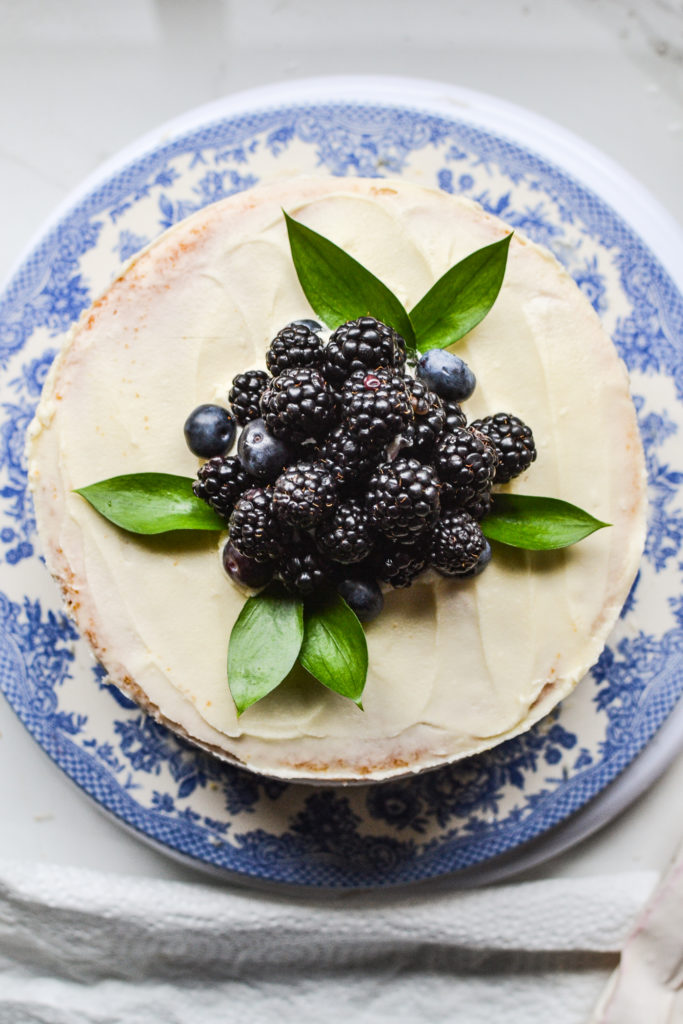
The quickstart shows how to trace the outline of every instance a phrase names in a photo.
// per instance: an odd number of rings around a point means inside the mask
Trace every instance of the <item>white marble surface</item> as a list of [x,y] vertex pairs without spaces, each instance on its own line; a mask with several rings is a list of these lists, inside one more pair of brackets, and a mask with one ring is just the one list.
[[[439,80],[497,95],[553,120],[601,149],[647,187],[679,223],[683,223],[683,7],[678,0],[480,0],[361,0],[328,5],[317,0],[123,0],[111,5],[88,0],[0,0],[0,279],[6,276],[49,214],[86,175],[136,137],[197,105],[250,86],[322,74],[398,74]],[[1,855],[28,861],[55,862],[155,877],[197,879],[199,874],[160,855],[104,817],[45,756],[0,697],[0,815],[3,821]],[[525,878],[581,875],[664,866],[681,838],[679,808],[683,776],[683,757],[679,756],[654,786],[615,821],[571,851],[525,873]]]

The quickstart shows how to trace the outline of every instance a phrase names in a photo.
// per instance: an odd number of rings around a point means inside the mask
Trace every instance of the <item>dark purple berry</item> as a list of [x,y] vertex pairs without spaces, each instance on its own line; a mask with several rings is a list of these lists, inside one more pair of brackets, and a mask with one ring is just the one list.
[[357,371],[385,368],[400,373],[405,363],[405,342],[393,329],[372,317],[368,316],[342,324],[331,336],[325,349],[325,360],[323,366],[324,375],[331,384],[339,386],[352,374]]
[[444,514],[434,530],[431,549],[431,565],[441,574],[447,576],[459,576],[469,572],[475,568],[483,556],[488,543],[478,522],[464,510],[455,509]]
[[429,350],[422,355],[417,364],[416,373],[419,378],[424,381],[431,390],[442,398],[458,402],[464,401],[471,396],[476,386],[476,378],[467,364],[458,356],[443,349],[434,348]]
[[320,438],[337,423],[337,402],[327,383],[318,370],[311,366],[288,368],[274,378],[261,396],[261,410],[268,430],[277,437],[300,443],[312,438]]
[[229,539],[223,548],[222,559],[225,571],[232,580],[239,585],[254,589],[260,589],[269,583],[273,575],[273,562],[260,562],[241,553]]
[[260,397],[272,378],[268,373],[262,370],[249,370],[244,373],[236,375],[233,379],[232,386],[229,392],[228,399],[238,423],[243,426],[250,421],[256,419],[260,416]]
[[367,579],[361,579],[347,578],[340,581],[337,585],[337,591],[346,602],[361,622],[369,622],[376,618],[382,611],[384,604],[384,599],[381,589],[375,580]]
[[272,341],[266,355],[266,366],[273,376],[277,376],[285,370],[298,367],[310,366],[319,367],[323,360],[323,347],[320,338],[307,326],[303,322],[290,324],[281,330]]
[[473,421],[471,428],[480,431],[494,446],[499,459],[495,477],[495,483],[506,483],[526,470],[535,459],[537,454],[532,431],[522,420],[511,414],[500,413]]
[[385,536],[397,539],[408,539],[431,528],[439,517],[441,485],[433,468],[411,458],[398,458],[393,462],[380,465],[370,480],[366,497],[366,505],[372,521]]
[[213,457],[227,454],[234,444],[236,432],[236,425],[234,417],[225,409],[219,406],[211,404],[202,404],[193,410],[185,421],[184,432],[186,442],[191,452],[201,458],[208,459]]
[[260,480],[271,481],[277,477],[285,467],[296,460],[296,450],[285,440],[275,437],[269,432],[263,419],[254,419],[249,422],[242,431],[238,443],[238,454],[241,462],[247,472]]
[[291,466],[276,479],[273,488],[273,508],[278,517],[291,525],[307,530],[312,529],[332,514],[337,498],[337,487],[330,470],[321,463],[298,462]]

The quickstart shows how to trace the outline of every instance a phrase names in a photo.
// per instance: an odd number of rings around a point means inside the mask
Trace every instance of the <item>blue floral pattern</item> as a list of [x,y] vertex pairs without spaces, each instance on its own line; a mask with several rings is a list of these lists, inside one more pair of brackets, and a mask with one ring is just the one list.
[[[413,881],[475,865],[543,833],[593,797],[632,760],[673,708],[683,686],[679,669],[683,640],[682,558],[683,526],[681,435],[683,301],[668,276],[633,231],[594,193],[525,147],[466,122],[395,106],[323,103],[291,106],[221,119],[180,135],[122,167],[76,203],[23,264],[0,301],[0,687],[33,735],[53,759],[103,806],[162,845],[206,864],[251,877],[313,886],[356,887]],[[570,706],[561,706],[531,730],[478,757],[410,779],[348,789],[286,785],[249,774],[206,755],[163,728],[111,685],[63,613],[35,549],[35,526],[23,459],[25,434],[60,338],[121,266],[162,231],[203,206],[276,175],[293,159],[308,173],[416,177],[452,193],[465,194],[524,233],[550,247],[603,318],[631,372],[646,455],[651,501],[645,558],[614,635]]]

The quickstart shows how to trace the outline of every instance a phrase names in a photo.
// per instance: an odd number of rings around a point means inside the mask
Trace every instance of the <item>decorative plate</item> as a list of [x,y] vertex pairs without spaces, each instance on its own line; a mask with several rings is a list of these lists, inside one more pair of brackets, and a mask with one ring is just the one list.
[[[581,144],[555,128],[505,104],[448,87],[397,81],[347,79],[306,82],[239,96],[179,120],[112,163],[68,202],[24,260],[0,300],[0,686],[22,721],[51,758],[107,811],[168,852],[232,877],[324,888],[384,886],[458,873],[545,834],[603,790],[642,750],[673,709],[683,687],[682,505],[683,298],[634,223],[646,207],[663,221],[661,210],[624,178],[615,192],[634,197],[635,221],[607,203],[616,171],[606,165],[585,177],[574,175]],[[615,631],[593,671],[555,712],[530,731],[476,758],[405,781],[344,789],[277,783],[222,764],[172,735],[112,687],[61,610],[59,597],[38,555],[23,454],[24,438],[48,368],[64,332],[119,271],[122,263],[166,228],[206,204],[273,177],[300,172],[372,176],[398,175],[472,198],[555,253],[593,303],[629,367],[647,458],[651,501],[647,542],[642,568]],[[569,154],[560,168],[543,153]]]

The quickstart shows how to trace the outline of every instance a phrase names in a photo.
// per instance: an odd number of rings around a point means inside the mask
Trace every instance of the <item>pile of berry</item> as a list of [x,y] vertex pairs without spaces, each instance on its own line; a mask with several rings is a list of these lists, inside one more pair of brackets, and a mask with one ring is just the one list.
[[[190,450],[206,460],[192,489],[227,522],[230,537],[223,554],[225,569],[238,582],[257,588],[277,577],[289,591],[304,596],[325,585],[334,584],[362,620],[373,618],[383,606],[379,582],[405,588],[427,567],[449,577],[472,577],[484,569],[492,555],[479,523],[490,509],[492,484],[506,482],[526,469],[537,456],[531,430],[515,416],[501,413],[468,423],[460,405],[474,391],[475,377],[465,363],[453,354],[434,348],[419,358],[413,376],[407,372],[405,341],[392,329],[368,316],[339,326],[324,345],[317,322],[303,319],[286,326],[273,340],[266,354],[267,371],[250,370],[235,377],[228,398],[232,412],[217,406],[199,406],[186,421],[185,434]],[[236,422],[241,426],[236,455],[229,455],[237,432]]]

